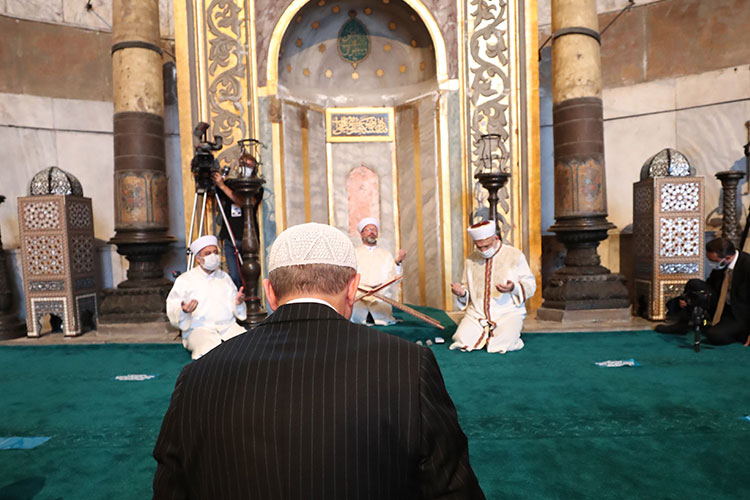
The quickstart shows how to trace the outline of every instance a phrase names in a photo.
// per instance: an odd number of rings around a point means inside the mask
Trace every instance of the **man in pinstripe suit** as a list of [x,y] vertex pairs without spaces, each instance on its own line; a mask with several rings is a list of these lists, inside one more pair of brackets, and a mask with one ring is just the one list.
[[158,465],[154,481],[154,498],[362,499],[485,498],[469,463],[467,440],[459,426],[457,416],[433,354],[428,348],[349,322],[359,280],[353,246],[346,235],[331,226],[311,223],[293,227],[278,236],[269,256],[269,279],[263,283],[273,314],[254,330],[227,342],[184,368],[178,380],[153,453]]

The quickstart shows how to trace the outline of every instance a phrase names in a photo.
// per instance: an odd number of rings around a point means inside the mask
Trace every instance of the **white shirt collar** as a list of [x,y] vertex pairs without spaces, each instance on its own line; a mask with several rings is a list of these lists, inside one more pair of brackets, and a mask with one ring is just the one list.
[[736,250],[733,258],[730,264],[727,266],[728,268],[733,270],[737,262],[739,253],[739,250]]
[[294,299],[287,302],[284,304],[307,303],[316,303],[325,305],[337,312],[335,308],[329,303],[321,299],[310,297],[299,297],[301,298]]

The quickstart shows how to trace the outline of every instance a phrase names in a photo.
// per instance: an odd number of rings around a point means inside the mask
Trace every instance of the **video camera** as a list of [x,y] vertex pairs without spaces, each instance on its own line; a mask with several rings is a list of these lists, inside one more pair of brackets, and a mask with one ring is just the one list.
[[697,307],[703,309],[704,311],[710,309],[713,299],[713,293],[709,290],[693,290],[678,297],[686,302],[688,307],[693,308]]
[[221,172],[219,165],[212,152],[222,149],[223,145],[223,138],[220,136],[214,136],[214,142],[208,141],[207,137],[208,123],[204,122],[199,122],[194,129],[193,135],[198,139],[198,144],[195,148],[195,152],[191,162],[191,171],[194,176],[197,193],[204,193],[213,190],[214,186],[212,178],[213,172],[219,172],[225,175],[228,173],[228,167],[226,168],[227,172]]

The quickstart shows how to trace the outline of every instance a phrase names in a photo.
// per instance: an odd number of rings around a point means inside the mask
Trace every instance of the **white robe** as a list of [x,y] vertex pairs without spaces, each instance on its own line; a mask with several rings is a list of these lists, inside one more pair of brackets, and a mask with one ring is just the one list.
[[[358,271],[361,276],[360,287],[365,288],[373,288],[390,280],[401,273],[401,266],[396,264],[393,256],[388,250],[375,246],[360,245],[355,250],[358,266]],[[351,321],[357,323],[366,323],[368,311],[372,316],[376,325],[389,325],[397,322],[393,316],[391,305],[371,296],[355,303],[352,314]],[[395,299],[396,295],[397,283],[378,291],[382,295]],[[357,297],[364,295],[358,292]]]
[[[449,348],[469,351],[487,346],[487,351],[503,353],[522,349],[524,344],[520,337],[523,321],[526,315],[524,302],[536,292],[536,282],[523,253],[514,247],[502,245],[499,251],[490,259],[486,259],[478,252],[473,253],[466,259],[462,283],[469,293],[456,299],[460,308],[466,309],[466,313],[453,337],[454,342]],[[501,294],[494,285],[506,283],[509,279],[514,285],[513,291]]]
[[[246,303],[236,305],[235,301],[238,291],[228,274],[218,269],[208,275],[201,267],[197,266],[177,278],[167,298],[167,314],[171,324],[182,331],[183,346],[192,353],[192,359],[197,359],[221,343],[246,331],[236,320],[244,320],[246,316]],[[182,302],[188,303],[193,299],[199,303],[193,313],[187,313],[182,310]]]

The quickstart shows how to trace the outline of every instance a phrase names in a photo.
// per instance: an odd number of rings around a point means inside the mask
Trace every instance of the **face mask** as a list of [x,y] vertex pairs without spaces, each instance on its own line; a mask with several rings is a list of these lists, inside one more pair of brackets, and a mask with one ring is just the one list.
[[497,243],[490,248],[481,252],[482,256],[486,259],[490,258],[496,253],[497,249]]
[[210,254],[203,257],[203,261],[201,265],[203,268],[209,271],[213,271],[219,267],[220,262],[220,258],[218,254]]
[[709,259],[708,265],[709,263],[709,268],[712,270],[724,270],[729,264],[729,262],[722,260],[718,262],[710,261]]

